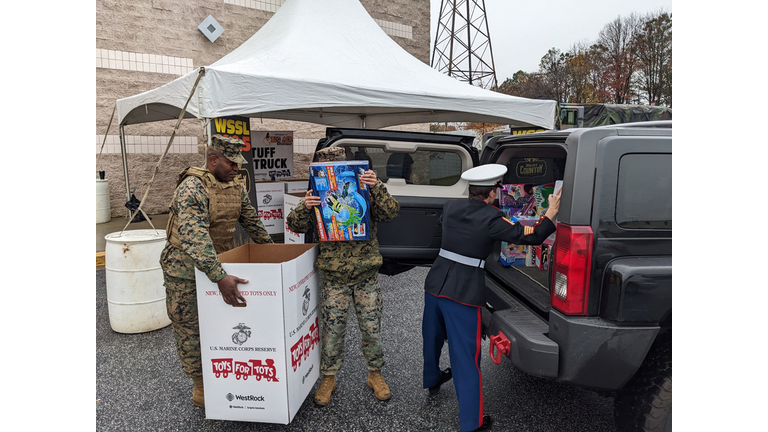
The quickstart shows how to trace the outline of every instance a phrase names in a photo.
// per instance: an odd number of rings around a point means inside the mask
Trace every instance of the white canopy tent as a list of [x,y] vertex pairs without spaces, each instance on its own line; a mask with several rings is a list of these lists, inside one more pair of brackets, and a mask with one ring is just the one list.
[[124,125],[151,122],[183,118],[209,119],[228,116],[293,120],[341,127],[378,128],[402,124],[461,121],[498,123],[518,127],[554,128],[556,102],[515,97],[490,91],[461,82],[431,68],[404,50],[385,33],[357,0],[287,0],[267,23],[243,44],[210,66],[201,67],[161,87],[133,96],[117,100],[116,109],[120,131],[127,198],[131,199],[124,139]]
[[287,0],[269,21],[245,43],[210,66],[206,66],[193,96],[189,97],[199,73],[199,68],[161,87],[116,101],[119,126],[177,118],[189,98],[185,118],[213,118],[235,115],[254,118],[284,119],[346,127],[380,128],[399,124],[456,121],[473,121],[506,124],[516,127],[537,127],[553,129],[556,102],[515,97],[493,92],[458,81],[431,68],[404,50],[385,33],[357,0]]

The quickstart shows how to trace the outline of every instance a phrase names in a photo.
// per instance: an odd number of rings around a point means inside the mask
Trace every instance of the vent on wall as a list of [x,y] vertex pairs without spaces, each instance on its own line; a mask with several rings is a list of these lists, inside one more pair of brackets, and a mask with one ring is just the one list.
[[224,30],[222,26],[210,15],[197,27],[211,42],[215,42],[216,39],[222,34]]

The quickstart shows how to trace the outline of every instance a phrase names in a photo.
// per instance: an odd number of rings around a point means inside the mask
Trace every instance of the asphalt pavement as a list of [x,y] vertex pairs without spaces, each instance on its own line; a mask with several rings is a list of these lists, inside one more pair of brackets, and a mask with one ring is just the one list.
[[[319,380],[291,423],[287,425],[211,420],[206,420],[204,408],[194,407],[191,402],[192,383],[181,370],[170,326],[155,331],[138,334],[122,334],[112,331],[109,322],[104,267],[96,267],[96,430],[101,431],[459,431],[458,406],[453,381],[446,383],[437,396],[430,396],[421,385],[421,317],[423,306],[423,282],[428,270],[422,267],[394,276],[378,275],[384,299],[384,311],[381,334],[386,359],[383,374],[392,392],[392,399],[384,402],[377,400],[366,384],[367,372],[360,348],[361,337],[353,314],[349,316],[344,365],[337,378],[338,386],[328,406],[318,407],[311,401]],[[590,432],[613,431],[613,399],[590,391],[526,375],[518,370],[507,359],[497,366],[488,357],[488,340],[484,340],[482,366],[485,414],[494,417],[494,431],[581,431]],[[442,357],[442,366],[450,366],[446,344]]]

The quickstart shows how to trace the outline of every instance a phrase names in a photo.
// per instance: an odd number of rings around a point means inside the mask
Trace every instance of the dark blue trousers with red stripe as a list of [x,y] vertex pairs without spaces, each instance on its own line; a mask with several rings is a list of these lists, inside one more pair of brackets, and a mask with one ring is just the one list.
[[439,361],[444,341],[448,340],[451,367],[459,405],[460,427],[462,431],[472,431],[482,426],[483,410],[482,375],[480,370],[481,350],[481,308],[462,304],[445,297],[439,297],[426,292],[422,326],[424,367],[423,376],[424,389],[438,384],[442,373],[439,365]]

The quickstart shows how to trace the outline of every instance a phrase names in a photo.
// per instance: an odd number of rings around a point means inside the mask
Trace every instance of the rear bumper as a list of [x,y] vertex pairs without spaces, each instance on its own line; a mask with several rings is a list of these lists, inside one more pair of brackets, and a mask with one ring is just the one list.
[[594,389],[613,390],[621,388],[634,374],[642,363],[660,327],[635,327],[617,326],[600,318],[588,317],[570,317],[553,310],[549,311],[549,322],[532,312],[519,300],[500,287],[493,281],[486,278],[487,298],[495,313],[484,310],[483,319],[487,334],[493,336],[503,333],[510,342],[511,347],[507,356],[517,368],[529,374],[552,379]]

